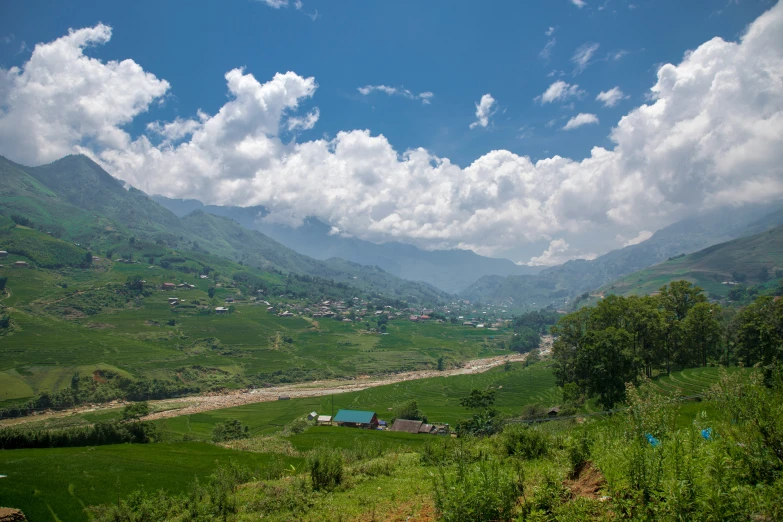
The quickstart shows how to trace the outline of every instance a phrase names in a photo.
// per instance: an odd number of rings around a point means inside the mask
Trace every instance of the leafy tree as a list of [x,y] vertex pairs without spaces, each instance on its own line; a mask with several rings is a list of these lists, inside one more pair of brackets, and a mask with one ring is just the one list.
[[471,410],[477,410],[477,411],[490,409],[494,405],[496,392],[495,390],[487,390],[483,391],[478,389],[473,389],[468,397],[460,398],[460,405],[465,408]]
[[5,288],[7,283],[7,276],[0,276],[0,292],[4,291]]
[[441,356],[440,356],[437,361],[437,370],[439,371],[443,371],[444,369],[444,358]]
[[93,256],[92,252],[89,251],[85,253],[84,262],[85,266],[91,266],[93,261]]
[[698,303],[707,302],[701,288],[686,281],[682,280],[673,282],[660,288],[659,298],[666,323],[666,364],[667,374],[671,373],[671,361],[677,357],[683,343],[683,331],[681,323],[687,315],[689,310]]
[[212,438],[213,442],[221,442],[245,438],[249,437],[249,428],[246,426],[243,427],[240,421],[236,419],[231,419],[224,422],[218,423],[214,426],[212,433]]
[[758,298],[738,314],[736,321],[736,353],[747,367],[758,363],[768,368],[783,362],[783,299],[776,300],[768,296],[763,296]]
[[125,406],[122,413],[122,420],[137,420],[149,414],[149,404],[145,401],[130,404]]
[[720,322],[721,310],[720,305],[703,302],[695,305],[690,309],[683,323],[683,329],[685,333],[686,348],[683,352],[682,363],[687,366],[700,364],[706,367],[708,358],[718,356],[721,341],[723,336],[723,329]]
[[633,356],[633,337],[627,331],[613,327],[602,330],[589,332],[585,339],[584,348],[580,352],[577,358],[577,367],[582,383],[588,394],[597,396],[599,404],[608,408],[613,407],[615,403],[624,400],[626,383],[636,381],[639,371]]
[[210,299],[215,297],[216,288],[214,287],[209,287],[208,290],[208,296]]
[[393,419],[421,420],[426,423],[428,419],[426,415],[419,410],[417,400],[413,399],[395,406],[393,412]]

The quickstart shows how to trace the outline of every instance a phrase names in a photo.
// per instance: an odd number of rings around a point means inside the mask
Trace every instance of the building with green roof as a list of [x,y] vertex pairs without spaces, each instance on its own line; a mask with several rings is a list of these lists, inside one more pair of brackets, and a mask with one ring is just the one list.
[[376,412],[355,410],[346,410],[340,409],[333,419],[333,422],[336,422],[339,426],[356,427],[374,429],[378,426],[378,420]]

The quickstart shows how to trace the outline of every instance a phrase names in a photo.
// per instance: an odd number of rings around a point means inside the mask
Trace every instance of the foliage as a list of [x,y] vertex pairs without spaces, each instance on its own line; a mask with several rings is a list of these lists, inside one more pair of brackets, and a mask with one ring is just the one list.
[[0,449],[43,448],[87,446],[126,443],[147,443],[156,440],[159,436],[156,426],[150,423],[142,422],[103,422],[88,426],[80,426],[58,429],[41,429],[7,428],[0,430]]
[[122,417],[123,420],[137,420],[149,414],[149,406],[148,402],[144,401],[127,405],[123,408]]
[[426,423],[428,420],[427,416],[419,410],[418,402],[415,398],[397,405],[393,408],[393,417],[392,422],[397,419],[420,420]]
[[480,411],[489,409],[495,403],[496,395],[496,390],[486,390],[472,389],[469,396],[460,399],[460,405],[467,409]]
[[435,507],[440,520],[447,522],[463,522],[509,520],[513,515],[519,497],[523,490],[521,476],[518,469],[506,467],[498,460],[488,458],[472,465],[461,458],[457,463],[455,472],[449,472],[441,466],[433,481]]
[[310,474],[312,486],[314,490],[333,490],[342,483],[344,476],[344,468],[343,457],[340,452],[330,448],[323,447],[316,450],[309,455],[307,461],[307,469]]
[[239,420],[235,419],[230,419],[224,422],[218,423],[214,426],[212,433],[212,438],[213,442],[223,442],[250,437],[249,436],[249,429],[247,426],[243,426]]
[[552,443],[551,439],[543,432],[523,424],[510,424],[505,427],[500,436],[500,442],[506,454],[510,456],[516,456],[526,459],[534,459],[546,456]]

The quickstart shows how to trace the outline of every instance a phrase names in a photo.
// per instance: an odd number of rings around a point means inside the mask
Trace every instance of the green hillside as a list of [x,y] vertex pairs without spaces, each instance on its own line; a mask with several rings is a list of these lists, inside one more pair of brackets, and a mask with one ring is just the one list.
[[662,286],[676,280],[684,279],[698,285],[714,296],[719,297],[726,297],[732,289],[740,285],[723,284],[730,282],[746,285],[777,285],[776,281],[783,276],[783,226],[780,226],[755,235],[715,245],[695,253],[665,262],[627,276],[601,288],[599,292],[623,295],[653,293]]

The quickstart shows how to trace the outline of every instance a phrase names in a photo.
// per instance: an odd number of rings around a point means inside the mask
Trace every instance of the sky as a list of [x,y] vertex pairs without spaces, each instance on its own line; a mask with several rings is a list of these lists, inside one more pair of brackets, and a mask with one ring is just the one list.
[[477,3],[451,0],[381,2],[298,0],[54,2],[0,0],[0,154],[25,165],[48,163],[73,152],[87,154],[120,179],[151,194],[200,199],[207,204],[264,205],[271,211],[264,219],[296,226],[310,215],[330,224],[333,232],[378,242],[404,241],[426,248],[465,248],[524,264],[552,265],[576,258],[589,258],[649,238],[655,230],[701,210],[783,198],[783,6],[771,0],[539,0]]

